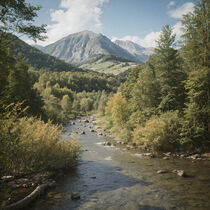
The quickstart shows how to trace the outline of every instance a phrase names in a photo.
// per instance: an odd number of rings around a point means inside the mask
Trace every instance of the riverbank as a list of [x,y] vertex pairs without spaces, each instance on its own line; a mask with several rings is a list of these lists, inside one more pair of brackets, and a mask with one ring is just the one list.
[[[172,157],[167,160],[158,157],[152,158],[148,156],[142,156],[139,150],[131,149],[127,149],[127,144],[118,144],[103,131],[101,126],[93,124],[96,119],[89,117],[83,117],[65,125],[66,132],[63,133],[63,137],[74,135],[79,138],[83,151],[81,159],[77,167],[64,177],[58,180],[56,187],[51,190],[34,203],[30,210],[61,210],[66,209],[77,210],[120,209],[125,210],[129,209],[136,210],[140,209],[144,210],[151,209],[159,210],[174,209],[188,209],[192,210],[203,209],[209,209],[210,205],[209,196],[209,189],[210,185],[209,174],[210,174],[209,161],[195,161],[194,163],[189,159]],[[71,196],[74,191],[81,196],[79,200],[72,200]],[[104,146],[104,142],[112,144]]]
[[[92,121],[95,126],[95,129],[98,134],[98,135],[102,135],[110,138],[110,142],[111,140],[113,144],[120,145],[124,145],[124,149],[129,150],[134,150],[140,153],[139,154],[139,155],[153,157],[157,157],[165,159],[163,160],[167,160],[170,158],[186,158],[192,160],[192,162],[197,161],[203,160],[204,161],[210,161],[210,153],[205,153],[185,152],[166,152],[162,153],[154,152],[147,150],[148,151],[143,150],[138,146],[135,143],[123,141],[123,140],[119,138],[119,137],[116,133],[112,132],[112,129],[107,126],[108,122],[105,118],[106,117],[102,116],[96,114],[92,117],[94,118]],[[109,143],[108,143],[109,146],[111,144]],[[106,144],[107,146],[107,143],[105,143]]]

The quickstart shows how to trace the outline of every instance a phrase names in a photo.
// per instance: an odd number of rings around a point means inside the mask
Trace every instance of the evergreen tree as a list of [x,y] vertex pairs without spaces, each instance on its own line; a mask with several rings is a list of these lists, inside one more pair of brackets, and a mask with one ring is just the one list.
[[185,74],[181,68],[181,63],[179,55],[177,50],[175,49],[176,45],[175,40],[175,36],[172,32],[172,28],[168,25],[163,27],[159,40],[157,40],[157,47],[155,50],[156,55],[158,59],[155,68],[157,79],[159,80],[161,97],[161,101],[158,108],[162,111],[177,110],[181,110],[183,107],[185,98],[183,81],[185,78]]
[[190,13],[184,16],[182,23],[184,26],[184,45],[182,49],[182,53],[188,68],[188,77],[185,83],[185,87],[187,91],[188,100],[187,104],[187,108],[185,110],[185,120],[183,126],[183,141],[188,143],[193,146],[198,148],[201,147],[203,148],[210,144],[208,136],[210,132],[209,122],[210,116],[210,72],[209,68],[210,64],[210,28],[209,24],[210,14],[210,2],[207,0],[201,0],[196,3],[193,13]]

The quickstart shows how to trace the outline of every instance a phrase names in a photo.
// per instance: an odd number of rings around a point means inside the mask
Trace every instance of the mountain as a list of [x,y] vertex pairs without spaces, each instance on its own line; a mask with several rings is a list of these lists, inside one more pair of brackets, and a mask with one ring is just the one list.
[[147,60],[150,55],[154,52],[154,48],[145,48],[139,45],[138,44],[131,41],[127,41],[117,40],[113,42],[122,48],[126,50],[138,60],[140,60],[144,62]]
[[91,70],[102,73],[113,74],[117,75],[124,72],[128,72],[131,69],[137,66],[138,65],[134,62],[132,62],[124,58],[119,57],[112,55],[97,55],[99,56],[94,56],[94,57],[89,59],[88,62],[84,63],[80,65],[80,68]]
[[143,61],[136,59],[136,57],[129,53],[129,52],[118,45],[114,43],[108,38],[105,36],[101,34],[97,34],[87,30],[78,33],[72,34],[61,39],[54,43],[47,46],[42,49],[43,52],[49,54],[65,61],[69,63],[80,64],[86,62],[91,58],[98,55],[112,55],[128,59],[128,60],[133,61],[140,63]]
[[9,35],[8,33],[7,40],[9,41],[11,50],[15,55],[23,57],[26,63],[32,66],[37,69],[46,68],[44,69],[49,69],[53,71],[77,71],[79,72],[84,71],[84,70],[74,66],[70,64],[56,58],[52,56],[48,55],[37,49],[29,45],[17,37],[13,35]]

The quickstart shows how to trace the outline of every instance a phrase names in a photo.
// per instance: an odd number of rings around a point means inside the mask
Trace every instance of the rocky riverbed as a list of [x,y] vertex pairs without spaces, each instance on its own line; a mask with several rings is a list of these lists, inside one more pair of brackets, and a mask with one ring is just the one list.
[[[109,134],[104,132],[102,128],[96,126],[93,117],[86,117],[74,121],[66,125],[66,131],[63,135],[63,138],[73,135],[79,138],[82,145],[83,153],[82,158],[77,168],[71,171],[58,181],[56,187],[48,192],[48,193],[36,202],[31,205],[31,210],[44,210],[91,209],[139,209],[143,210],[178,209],[210,209],[209,193],[210,185],[210,161],[190,158],[177,157],[173,154],[167,153],[159,157],[147,152],[141,152],[133,145],[127,145],[119,140],[113,140]],[[72,201],[72,195],[77,196]]]

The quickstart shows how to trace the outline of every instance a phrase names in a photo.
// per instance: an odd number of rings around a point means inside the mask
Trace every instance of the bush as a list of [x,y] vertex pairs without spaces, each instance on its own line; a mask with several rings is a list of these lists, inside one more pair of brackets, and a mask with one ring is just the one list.
[[74,140],[63,140],[59,139],[62,132],[61,126],[51,124],[51,122],[45,123],[41,120],[34,117],[21,117],[23,111],[20,109],[20,104],[7,106],[2,111],[1,109],[0,120],[0,167],[2,175],[5,174],[28,173],[29,172],[45,170],[55,170],[63,168],[68,168],[74,165],[79,156],[79,151],[80,145]]
[[113,122],[114,126],[121,128],[124,128],[126,123],[128,119],[128,109],[126,100],[123,98],[121,94],[114,94],[109,100],[106,107],[105,112],[106,116],[108,117],[111,122]]
[[157,115],[153,117],[147,121],[146,122],[144,126],[142,125],[138,125],[134,130],[132,134],[133,134],[133,140],[136,144],[141,146],[144,149],[149,149],[155,151],[174,151],[176,147],[178,150],[180,137],[179,132],[181,125],[179,117],[177,112],[167,112],[158,117]]

